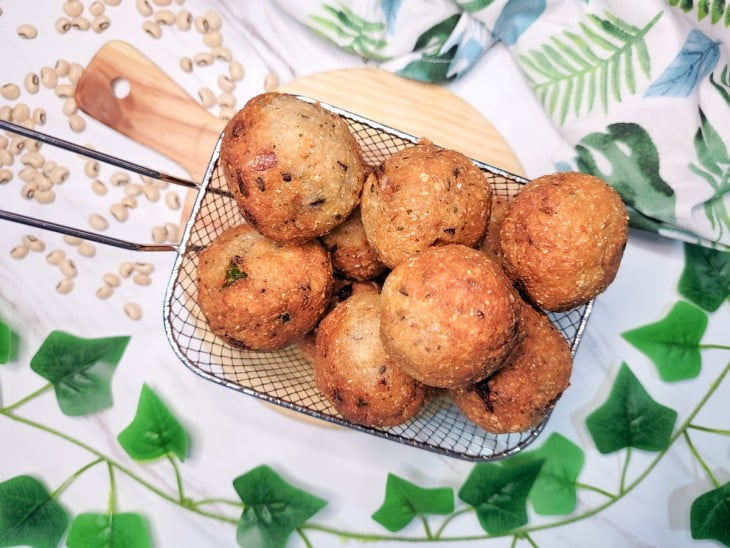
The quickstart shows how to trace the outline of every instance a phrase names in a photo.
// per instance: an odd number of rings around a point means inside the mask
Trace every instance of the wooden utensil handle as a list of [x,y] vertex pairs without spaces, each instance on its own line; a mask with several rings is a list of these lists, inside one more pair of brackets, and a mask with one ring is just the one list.
[[[75,99],[81,110],[90,116],[136,141],[164,155],[185,169],[193,180],[202,181],[214,147],[226,123],[211,114],[156,65],[130,44],[120,41],[110,41],[97,52],[83,72],[76,86]],[[115,91],[123,81],[128,84],[128,93],[123,97],[117,97]]]

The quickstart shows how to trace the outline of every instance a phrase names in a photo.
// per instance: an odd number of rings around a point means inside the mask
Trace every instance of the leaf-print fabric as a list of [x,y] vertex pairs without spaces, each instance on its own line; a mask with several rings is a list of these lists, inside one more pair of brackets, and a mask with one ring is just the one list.
[[447,82],[474,68],[482,56],[498,41],[507,47],[521,67],[526,80],[563,137],[563,144],[550,156],[557,170],[581,170],[604,178],[619,191],[629,207],[633,226],[670,237],[721,249],[730,249],[730,8],[730,2],[687,0],[459,0],[276,0],[288,13],[339,47],[374,61],[382,68],[412,79],[430,82]]

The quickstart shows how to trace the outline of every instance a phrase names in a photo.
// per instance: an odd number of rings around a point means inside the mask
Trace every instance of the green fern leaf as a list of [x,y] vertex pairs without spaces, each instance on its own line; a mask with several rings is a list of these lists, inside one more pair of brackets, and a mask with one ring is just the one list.
[[598,101],[605,113],[608,109],[609,101],[621,102],[624,92],[633,95],[637,90],[637,66],[645,77],[649,77],[651,64],[645,39],[647,34],[664,12],[660,12],[643,27],[636,27],[609,13],[605,13],[603,18],[590,14],[586,21],[578,24],[579,32],[565,31],[519,57],[532,88],[547,111],[561,126],[570,114],[578,116],[585,112],[591,112]]
[[673,7],[677,7],[687,14],[696,8],[696,18],[699,23],[709,16],[711,25],[714,25],[721,21],[725,27],[730,27],[730,7],[725,0],[698,0],[696,7],[694,0],[670,0],[669,5]]

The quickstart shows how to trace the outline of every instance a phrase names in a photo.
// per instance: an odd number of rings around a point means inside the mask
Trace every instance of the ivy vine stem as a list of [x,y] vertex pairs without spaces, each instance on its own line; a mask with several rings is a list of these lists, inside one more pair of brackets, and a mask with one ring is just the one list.
[[100,463],[105,461],[103,458],[98,458],[88,463],[77,470],[72,474],[58,487],[51,493],[51,497],[55,499],[60,496],[63,491],[64,491],[76,480],[85,472]]
[[52,388],[53,384],[49,382],[45,385],[39,389],[24,397],[18,401],[4,408],[0,411],[5,412],[11,412],[25,404],[41,395]]
[[705,471],[708,476],[716,489],[721,485],[709,467],[706,462],[699,453],[696,447],[692,441],[686,429],[683,433],[683,436],[692,454]]
[[730,346],[723,345],[719,344],[713,344],[709,343],[707,344],[700,344],[699,347],[700,350],[718,349],[721,350],[730,350]]
[[687,428],[720,435],[730,436],[730,430],[718,429],[694,424],[690,424]]
[[180,471],[178,466],[173,457],[168,453],[166,456],[169,462],[170,462],[175,474],[177,488],[178,494],[178,499],[181,504],[189,505],[185,498],[184,491],[184,487]]
[[99,458],[98,462],[106,462],[158,496],[176,505],[189,510],[205,517],[232,524],[237,524],[239,520],[227,516],[207,511],[181,503],[176,497],[170,495],[146,480],[125,466],[105,455],[101,452],[78,439],[65,433],[46,425],[18,415],[13,413],[7,409],[0,410],[0,414],[12,420],[40,430],[64,440],[91,453]]
[[610,499],[615,499],[619,496],[614,494],[595,486],[589,484],[585,484],[580,482],[576,482],[576,487],[586,490],[589,490],[601,494]]

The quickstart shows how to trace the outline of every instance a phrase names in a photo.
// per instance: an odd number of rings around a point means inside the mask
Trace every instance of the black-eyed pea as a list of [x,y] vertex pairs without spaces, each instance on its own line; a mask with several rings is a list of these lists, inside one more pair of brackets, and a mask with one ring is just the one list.
[[160,197],[160,192],[158,188],[152,185],[145,184],[143,187],[143,193],[149,202],[157,202]]
[[63,113],[67,116],[70,116],[78,112],[78,106],[76,101],[74,97],[69,97],[64,100],[62,108]]
[[17,27],[17,35],[24,39],[34,39],[38,36],[38,31],[36,27],[30,24],[23,24]]
[[19,260],[25,258],[29,253],[29,247],[23,244],[17,244],[10,252],[10,256],[14,259]]
[[9,121],[11,117],[12,113],[12,108],[8,105],[2,105],[0,108],[0,119],[5,121]]
[[9,100],[17,100],[20,95],[20,90],[19,86],[13,83],[8,83],[3,85],[0,89],[0,94],[4,99]]
[[149,275],[154,271],[154,266],[152,263],[144,262],[136,262],[133,266],[134,270],[139,273]]
[[94,213],[89,216],[88,221],[90,226],[95,229],[102,231],[107,229],[109,225],[108,221],[100,214]]
[[67,33],[71,28],[71,20],[66,17],[59,17],[55,22],[54,26],[57,32],[61,34]]
[[235,108],[229,107],[222,107],[219,112],[219,118],[223,120],[229,120],[233,118],[237,111]]
[[125,172],[119,171],[113,173],[110,179],[111,185],[117,187],[127,185],[129,182],[129,175]]
[[120,5],[121,1],[122,0],[104,0],[104,3],[109,6],[113,6],[112,7]]
[[26,139],[20,136],[16,135],[11,140],[8,146],[8,151],[14,156],[18,156],[25,151],[26,143]]
[[229,63],[229,71],[231,80],[235,82],[242,80],[244,76],[244,70],[243,65],[238,61],[234,60]]
[[29,200],[34,198],[35,193],[38,189],[38,185],[35,181],[31,181],[24,184],[21,190],[21,196],[26,199]]
[[220,87],[222,91],[230,93],[235,89],[235,84],[227,74],[221,74],[217,79],[218,86]]
[[63,260],[65,260],[66,256],[64,251],[59,249],[53,249],[46,257],[46,259],[49,264],[56,266],[60,265]]
[[84,118],[78,114],[74,114],[68,117],[69,126],[73,131],[78,133],[84,131],[86,127],[86,122]]
[[180,60],[180,67],[182,71],[188,73],[192,72],[193,66],[193,62],[191,58],[187,57],[182,57]]
[[48,191],[52,189],[53,184],[48,176],[42,173],[37,173],[35,180],[37,182],[39,191]]
[[45,109],[40,107],[36,107],[32,112],[31,117],[34,122],[39,125],[43,125],[46,123],[47,117]]
[[45,245],[43,241],[39,238],[33,235],[25,235],[22,239],[22,243],[32,251],[36,252],[40,252],[45,250]]
[[123,204],[119,203],[114,203],[110,208],[110,213],[117,221],[121,222],[125,222],[128,218],[128,210]]
[[71,28],[81,31],[87,31],[91,27],[91,23],[88,18],[81,16],[71,18]]
[[208,52],[200,52],[193,55],[193,60],[194,64],[201,67],[208,66],[212,64],[214,59],[212,53]]
[[153,226],[151,233],[152,235],[152,239],[153,243],[158,244],[162,243],[166,241],[168,237],[167,232],[163,226]]
[[216,104],[216,99],[214,93],[210,89],[206,88],[199,89],[198,95],[200,99],[201,103],[204,107],[209,108]]
[[105,284],[111,287],[119,287],[121,283],[120,278],[116,274],[112,273],[105,273],[102,278]]
[[57,185],[62,184],[69,178],[70,172],[68,168],[64,166],[56,166],[51,172],[48,176],[52,184]]
[[63,10],[66,15],[70,17],[78,17],[83,13],[84,9],[83,3],[79,0],[66,0],[63,6]]
[[21,163],[26,166],[32,167],[37,169],[43,166],[45,162],[43,155],[37,152],[27,152],[22,155],[21,159]]
[[151,284],[151,279],[149,275],[144,273],[137,273],[133,275],[132,279],[135,284],[142,286],[147,286]]
[[122,262],[119,266],[118,271],[121,278],[126,279],[130,277],[135,268],[134,264],[130,262]]
[[124,305],[124,311],[129,318],[135,321],[141,319],[142,315],[142,311],[141,306],[137,303],[133,302],[129,302]]
[[96,247],[90,242],[86,241],[82,241],[78,246],[78,250],[79,254],[85,257],[93,257],[96,252]]
[[160,25],[155,22],[150,20],[146,20],[143,24],[142,28],[145,33],[154,38],[160,38],[162,34],[162,30]]
[[74,62],[70,64],[69,69],[68,79],[71,84],[75,86],[80,78],[85,68],[79,63]]
[[74,246],[78,246],[83,240],[80,238],[75,236],[69,235],[64,235],[63,238],[64,242],[65,242],[69,245]]
[[68,278],[72,278],[76,277],[78,273],[77,268],[74,262],[66,256],[59,264],[58,267],[62,274]]
[[138,183],[131,183],[124,186],[124,191],[125,195],[130,196],[139,196],[143,191],[143,185]]
[[24,87],[27,92],[31,94],[35,94],[39,91],[40,85],[40,79],[37,73],[27,73],[24,79]]
[[100,170],[100,163],[96,160],[90,159],[85,162],[84,169],[85,174],[90,178],[94,179],[98,177]]
[[211,48],[217,47],[222,45],[223,41],[222,34],[218,31],[209,31],[203,35],[203,40],[204,44]]
[[41,68],[40,77],[40,81],[43,86],[48,89],[54,89],[58,84],[58,79],[59,77],[57,71],[50,67],[45,66]]
[[[52,70],[57,75],[55,76],[63,78],[67,77],[70,71],[70,64],[67,60],[59,59]],[[43,81],[43,74],[44,70],[41,68],[41,76]],[[55,82],[52,86],[45,86],[48,87],[55,87]],[[44,68],[49,68],[48,66]]]
[[89,9],[90,14],[96,17],[103,15],[105,11],[105,6],[103,2],[99,0],[96,0],[90,4]]
[[40,204],[49,204],[55,201],[55,197],[56,197],[55,193],[52,189],[42,190],[44,189],[39,189],[34,192],[33,197],[36,202]]
[[176,16],[171,10],[167,9],[162,9],[155,12],[153,20],[157,23],[161,25],[171,25],[175,24],[176,20]]
[[228,62],[232,61],[232,51],[228,48],[220,45],[212,48],[211,52],[215,59],[216,59]]
[[97,298],[104,300],[104,299],[108,299],[113,293],[113,289],[112,287],[108,285],[104,285],[97,290],[96,294]]
[[174,243],[178,243],[180,239],[180,230],[178,225],[174,223],[169,222],[164,225],[164,228],[167,236],[167,240]]
[[225,92],[221,94],[217,97],[218,104],[222,107],[226,107],[230,108],[235,107],[237,101],[235,95],[229,92]]
[[193,19],[191,13],[187,10],[182,10],[177,13],[176,19],[176,25],[179,30],[183,31],[187,31],[191,28]]
[[121,204],[128,209],[134,209],[138,206],[138,202],[136,198],[133,196],[126,196],[121,199]]
[[196,16],[193,21],[193,25],[196,31],[201,35],[206,33],[209,29],[209,25],[204,16]]
[[4,166],[10,166],[14,164],[14,157],[12,153],[6,148],[0,148],[0,164]]
[[147,17],[151,16],[153,12],[152,8],[147,0],[136,0],[136,6],[137,10],[142,17]]
[[93,192],[97,195],[101,196],[105,195],[108,191],[107,187],[101,180],[95,179],[92,183],[91,187]]
[[205,21],[207,25],[207,31],[216,31],[220,29],[222,25],[222,19],[219,13],[211,10],[206,13],[205,17]]
[[31,166],[26,166],[18,172],[18,177],[24,182],[28,182],[35,181],[38,173],[37,169]]
[[277,75],[273,72],[269,72],[266,76],[264,82],[264,90],[268,92],[272,91],[277,88],[279,84],[279,80]]
[[7,168],[1,168],[0,171],[0,185],[5,184],[6,184],[12,180],[13,176],[13,171]]
[[72,278],[65,277],[59,282],[56,287],[56,291],[60,294],[68,294],[73,290],[74,286],[74,282]]
[[47,160],[49,161],[44,162],[40,170],[42,174],[47,176],[58,166],[57,162],[56,162],[52,160]]
[[25,143],[24,150],[27,152],[37,152],[40,148],[42,143],[41,142],[34,139],[27,138],[25,139]]
[[75,93],[75,86],[69,83],[63,83],[56,85],[54,91],[57,97],[62,98],[66,98],[73,97]]
[[176,191],[171,191],[165,194],[165,201],[168,208],[175,211],[180,209],[181,204],[180,203],[180,198]]
[[22,123],[30,118],[30,108],[27,104],[23,103],[17,103],[13,108],[11,119],[17,123]]
[[99,33],[103,32],[108,29],[111,24],[111,20],[108,16],[104,15],[99,15],[94,18],[91,22],[91,28],[94,32]]

